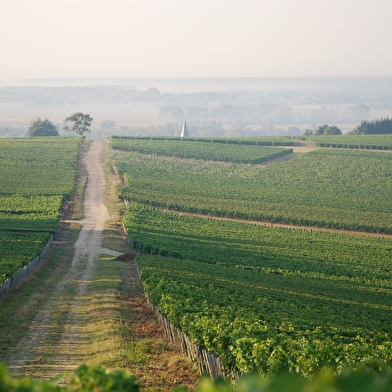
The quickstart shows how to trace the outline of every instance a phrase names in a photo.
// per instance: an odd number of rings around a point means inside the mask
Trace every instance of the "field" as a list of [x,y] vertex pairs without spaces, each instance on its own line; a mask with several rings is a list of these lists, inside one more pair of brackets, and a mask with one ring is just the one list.
[[307,376],[328,363],[338,370],[355,364],[357,354],[364,363],[371,358],[387,363],[392,359],[388,347],[392,342],[391,316],[392,302],[390,276],[391,240],[387,239],[268,227],[180,216],[139,205],[131,205],[125,219],[125,224],[133,247],[151,255],[138,258],[144,286],[151,300],[162,312],[200,345],[223,357],[229,367],[245,371],[253,369],[263,373],[277,374],[286,371],[296,371]]
[[[326,366],[338,373],[347,367],[356,368],[360,364],[373,369],[392,364],[392,299],[391,268],[392,244],[391,191],[391,154],[387,151],[320,149],[301,155],[269,156],[265,151],[275,152],[275,147],[194,141],[131,139],[117,139],[117,148],[111,150],[110,156],[123,180],[117,189],[118,196],[132,201],[123,219],[132,247],[140,253],[137,257],[145,292],[154,306],[199,345],[220,356],[227,369],[245,372],[252,370],[271,375],[289,372],[311,377]],[[4,140],[0,155],[5,170],[1,173],[0,204],[0,283],[38,255],[58,226],[59,214],[65,199],[73,191],[77,153],[82,138],[55,139],[30,139]],[[251,155],[249,147],[269,158],[263,163],[240,163],[233,161],[240,156]],[[251,219],[290,223],[292,228],[253,224]],[[176,211],[161,211],[160,207],[183,211],[196,212],[204,217],[181,215]],[[341,228],[356,230],[356,234],[340,233]],[[321,231],[320,227],[334,228],[334,232]],[[238,220],[221,220],[216,217],[232,217]],[[184,145],[186,158],[178,151]],[[136,146],[136,151],[128,151],[128,145]],[[223,161],[222,150],[228,158]]]
[[264,162],[277,157],[292,153],[293,149],[281,148],[277,148],[254,145],[241,145],[217,143],[208,143],[196,141],[192,143],[188,141],[180,140],[150,140],[147,142],[143,140],[131,138],[112,138],[112,148],[116,150],[131,151],[141,152],[140,153],[184,158],[199,159],[217,161],[239,163],[250,163],[254,164]]
[[0,164],[2,168],[0,178],[0,283],[12,276],[15,272],[35,258],[42,250],[52,235],[57,231],[61,209],[65,200],[73,192],[76,174],[75,168],[79,145],[83,142],[81,138],[36,138],[32,139],[0,139]]
[[[275,374],[288,371],[310,376],[326,365],[338,372],[347,367],[355,367],[360,363],[373,367],[392,363],[390,348],[392,341],[392,307],[390,262],[392,254],[391,238],[321,232],[315,226],[342,228],[360,231],[391,232],[392,227],[390,198],[391,186],[391,154],[382,152],[335,150],[316,150],[297,158],[267,166],[206,161],[147,155],[136,152],[112,151],[117,170],[124,176],[124,184],[118,188],[119,196],[138,203],[131,203],[124,220],[132,246],[145,254],[138,257],[144,287],[152,303],[170,320],[201,346],[219,355],[229,369]],[[180,215],[159,210],[152,206],[209,215],[219,215],[314,226],[308,230],[273,227]]]
[[267,166],[217,162],[148,155],[135,152],[113,151],[113,158],[118,172],[124,176],[125,184],[118,188],[119,197],[132,201],[173,210],[253,220],[361,231],[385,233],[392,233],[392,179],[391,174],[392,154],[381,152],[358,151],[331,149],[320,149],[282,163],[272,163]]
[[267,136],[259,137],[231,138],[224,138],[220,137],[216,138],[206,137],[200,137],[196,138],[192,137],[183,138],[175,137],[159,137],[155,136],[151,137],[146,136],[142,137],[134,136],[136,137],[112,136],[112,140],[118,139],[125,140],[164,141],[171,141],[194,142],[215,143],[224,144],[247,145],[270,146],[292,146],[293,142],[290,138],[282,136],[278,136],[266,137]]
[[344,148],[361,149],[386,150],[392,150],[392,135],[385,134],[387,135],[350,135],[332,136],[334,135],[326,136],[321,135],[319,136],[312,136],[306,137],[307,140],[315,144],[320,147]]

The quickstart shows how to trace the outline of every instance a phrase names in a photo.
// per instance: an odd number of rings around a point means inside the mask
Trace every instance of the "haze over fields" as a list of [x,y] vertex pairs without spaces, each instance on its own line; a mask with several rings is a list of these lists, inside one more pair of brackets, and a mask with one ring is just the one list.
[[392,3],[387,1],[321,0],[202,0],[195,2],[175,0],[156,1],[60,0],[55,2],[48,0],[17,0],[0,4],[0,35],[7,38],[0,41],[0,136],[21,136],[32,119],[39,116],[59,123],[74,111],[89,112],[95,120],[96,137],[105,137],[109,132],[144,133],[134,127],[169,125],[164,129],[150,129],[147,133],[175,134],[184,117],[197,135],[294,134],[327,122],[340,125],[346,133],[362,120],[392,115],[392,52],[384,45],[392,32],[389,16],[392,10]]
[[0,48],[2,55],[0,78],[7,83],[11,81],[36,78],[72,77],[93,78],[178,78],[332,76],[391,76],[392,56],[385,43],[392,33],[390,21],[392,3],[387,0],[203,0],[196,1],[168,0],[159,1],[99,0],[35,0],[16,0],[0,4],[0,33],[2,37]]

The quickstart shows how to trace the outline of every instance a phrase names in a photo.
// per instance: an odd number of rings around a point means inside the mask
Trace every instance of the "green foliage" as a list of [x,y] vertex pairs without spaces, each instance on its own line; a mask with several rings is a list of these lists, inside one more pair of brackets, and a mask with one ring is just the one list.
[[28,136],[32,137],[47,136],[58,136],[58,130],[54,123],[52,122],[48,119],[41,120],[38,116],[35,120],[31,121],[30,125],[28,129]]
[[206,377],[201,379],[197,392],[279,392],[348,392],[384,392],[392,390],[392,380],[391,371],[386,368],[381,374],[375,371],[360,369],[352,371],[346,371],[336,376],[332,371],[326,369],[310,381],[295,375],[283,375],[269,379],[265,379],[255,374],[249,374],[241,378],[235,386],[233,387],[219,380],[213,381]]
[[[338,392],[383,392],[390,391],[392,387],[392,377],[390,369],[384,369],[380,372],[361,368],[353,371],[345,371],[338,375],[334,374],[331,370],[325,369],[312,380],[305,379],[297,375],[283,375],[268,379],[254,373],[250,373],[240,378],[234,386],[219,378],[212,381],[207,375],[200,379],[196,392],[310,392],[325,392],[329,391]],[[129,375],[126,371],[110,371],[100,368],[90,368],[84,365],[77,369],[70,383],[64,386],[58,385],[62,378],[45,381],[40,381],[27,378],[20,380],[13,378],[9,373],[5,366],[0,364],[0,392],[69,392],[73,391],[86,392],[113,392],[126,391],[135,392],[139,391],[139,386],[134,377]],[[188,391],[186,387],[175,387],[172,392]]]
[[120,391],[135,392],[139,391],[139,385],[136,381],[136,377],[132,376],[126,371],[111,371],[98,367],[89,367],[85,365],[81,365],[77,370],[65,390],[68,391],[88,392],[89,391],[93,392]]
[[237,138],[207,137],[197,137],[195,138],[191,137],[180,139],[182,138],[177,137],[139,136],[112,136],[112,140],[114,139],[131,140],[165,140],[169,141],[180,140],[187,142],[194,142],[217,143],[224,144],[247,145],[270,146],[292,146],[293,142],[290,138],[282,136],[260,137],[245,137]]
[[139,152],[145,154],[154,154],[166,156],[173,156],[183,158],[189,158],[218,161],[256,164],[287,154],[292,153],[292,149],[265,147],[261,146],[208,143],[196,142],[190,143],[183,140],[146,140],[125,138],[112,138],[112,148],[116,150],[133,151]]
[[386,118],[382,118],[378,120],[369,121],[365,120],[363,121],[353,130],[354,134],[391,134],[392,132],[392,119]]
[[330,126],[330,125],[325,124],[318,127],[315,132],[315,135],[342,135],[342,130],[334,125]]
[[0,194],[41,195],[57,195],[61,194],[68,195],[72,192],[76,175],[75,168],[79,147],[82,142],[82,138],[64,138],[56,137],[52,138],[0,139],[0,165],[1,169],[0,178]]
[[308,137],[307,140],[315,144],[320,147],[340,148],[361,149],[384,150],[388,150],[392,149],[392,135],[372,135],[353,134],[349,135],[343,135],[338,137],[330,136],[326,136]]
[[[83,136],[84,134],[91,133],[91,131],[90,127],[93,120],[93,119],[89,114],[85,114],[81,112],[77,112],[70,116],[65,119],[66,126],[63,129],[68,132],[75,132],[79,135]],[[72,126],[68,125],[68,122],[72,123]]]
[[[1,283],[10,277],[21,268],[26,265],[36,257],[39,255],[50,239],[51,233],[38,231],[33,231],[34,227],[29,231],[14,231],[12,227],[9,231],[4,230],[0,230],[0,283]],[[36,228],[40,221],[34,220],[35,228]]]
[[391,242],[386,238],[363,237],[277,228],[180,216],[140,205],[131,205],[124,220],[133,247],[145,253],[169,257],[149,256],[138,257],[144,287],[151,301],[176,325],[180,327],[196,343],[219,355],[228,368],[236,368],[244,372],[255,370],[262,373],[277,374],[284,372],[293,372],[309,376],[327,365],[338,371],[348,366],[354,367],[362,362],[372,366],[373,362],[388,364],[392,359],[389,347],[392,343],[390,277]]
[[129,152],[114,151],[113,158],[119,173],[125,176],[125,184],[118,187],[117,192],[121,198],[175,210],[237,218],[303,225],[388,233],[392,233],[392,179],[390,171],[392,156],[381,152],[328,150],[318,150],[281,164],[272,164],[264,168],[258,165],[245,165],[230,163],[205,162],[198,160],[184,160],[177,158],[155,157]]
[[311,129],[305,129],[305,132],[304,130],[303,135],[308,136],[313,135],[313,130]]
[[62,377],[46,381],[33,380],[30,378],[25,378],[20,380],[12,377],[7,370],[5,366],[0,364],[0,391],[3,392],[90,392],[113,392],[124,391],[135,392],[139,391],[139,386],[134,376],[130,376],[127,371],[110,371],[106,369],[95,367],[88,367],[85,365],[80,366],[75,372],[68,384],[64,386],[58,386],[59,382],[62,381]]
[[26,265],[40,254],[52,235],[58,230],[60,212],[66,197],[73,191],[76,173],[75,168],[78,148],[82,140],[81,138],[58,138],[10,139],[0,139],[0,164],[2,168],[0,175],[0,283],[9,278],[22,267]]
[[17,379],[13,378],[9,373],[5,365],[0,363],[0,391],[3,392],[60,392],[66,390],[57,385],[60,380],[56,379],[48,381],[44,381],[32,380],[31,378]]

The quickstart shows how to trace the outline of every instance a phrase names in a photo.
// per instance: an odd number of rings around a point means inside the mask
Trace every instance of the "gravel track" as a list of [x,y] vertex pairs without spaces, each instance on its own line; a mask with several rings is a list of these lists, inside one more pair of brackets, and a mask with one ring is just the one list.
[[101,253],[107,253],[117,256],[116,252],[101,248],[102,234],[106,220],[111,217],[104,203],[105,180],[100,160],[102,141],[94,141],[84,158],[84,163],[88,173],[88,180],[84,200],[84,219],[78,222],[83,225],[75,245],[74,255],[68,271],[60,279],[37,314],[31,325],[27,334],[10,353],[7,362],[12,374],[19,377],[28,375],[37,378],[46,379],[57,376],[65,371],[72,371],[85,361],[84,353],[88,338],[83,329],[87,306],[89,301],[86,295],[86,289],[93,280],[97,262]]

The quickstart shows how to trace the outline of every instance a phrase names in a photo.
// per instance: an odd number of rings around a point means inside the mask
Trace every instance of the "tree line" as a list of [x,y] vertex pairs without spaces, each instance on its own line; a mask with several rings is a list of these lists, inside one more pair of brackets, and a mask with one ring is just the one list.
[[241,105],[229,104],[211,107],[193,106],[188,106],[184,108],[174,105],[161,106],[159,110],[159,116],[161,121],[171,123],[181,123],[186,118],[190,123],[197,124],[202,124],[212,122],[220,122],[226,124],[231,124],[240,121],[250,124],[260,124],[271,121],[284,123],[290,122],[292,118],[291,107],[287,105],[283,105],[272,103],[265,103],[261,104],[249,104]]
[[[89,114],[85,114],[81,112],[77,112],[66,118],[65,121],[66,125],[63,129],[68,132],[76,132],[77,134],[82,136],[86,134],[91,133],[90,127],[93,119]],[[51,121],[47,118],[42,120],[39,116],[37,118],[31,121],[28,130],[28,137],[53,136],[58,136],[59,132],[58,127]]]
[[382,118],[377,120],[369,121],[364,120],[354,129],[353,133],[356,134],[391,134],[392,132],[392,119],[386,118]]

